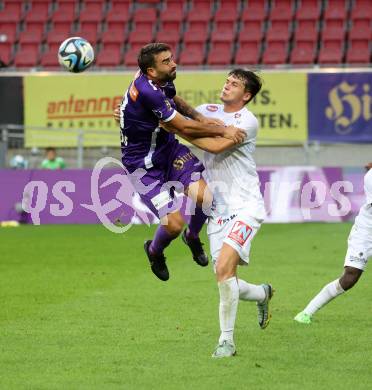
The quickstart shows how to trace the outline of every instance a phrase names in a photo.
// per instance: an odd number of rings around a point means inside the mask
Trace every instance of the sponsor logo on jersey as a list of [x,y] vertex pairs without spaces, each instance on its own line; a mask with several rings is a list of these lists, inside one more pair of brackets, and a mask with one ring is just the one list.
[[248,225],[241,221],[236,221],[233,226],[228,236],[228,238],[229,238],[236,242],[238,245],[243,246],[251,234],[252,232],[252,228]]
[[217,222],[217,224],[221,226],[235,218],[237,215],[238,214],[234,214],[226,218],[218,217]]
[[178,156],[173,162],[173,167],[177,170],[181,170],[184,168],[184,164],[188,161],[192,160],[195,156],[190,152],[188,152],[188,153],[182,156]]
[[205,108],[209,111],[212,112],[216,112],[218,110],[218,106],[214,105],[209,105]]
[[235,113],[234,118],[240,118],[241,117],[241,113]]
[[172,107],[171,104],[169,100],[165,99],[165,103],[169,111],[170,109],[171,111]]

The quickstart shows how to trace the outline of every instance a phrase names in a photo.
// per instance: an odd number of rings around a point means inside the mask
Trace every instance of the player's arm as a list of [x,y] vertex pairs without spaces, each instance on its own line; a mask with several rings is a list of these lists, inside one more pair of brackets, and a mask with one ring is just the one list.
[[214,124],[210,124],[197,121],[191,119],[189,120],[177,112],[175,116],[167,122],[166,119],[162,125],[167,131],[176,133],[181,136],[196,138],[203,137],[223,137],[233,141],[235,144],[243,142],[246,135],[244,131],[233,126],[223,126]]
[[203,123],[210,124],[225,125],[222,121],[218,119],[205,117],[205,116],[196,110],[180,97],[178,96],[174,96],[173,100],[176,105],[177,111],[184,116]]
[[179,134],[180,137],[186,140],[202,150],[215,154],[217,154],[232,148],[236,145],[232,140],[221,137],[210,137],[196,138]]

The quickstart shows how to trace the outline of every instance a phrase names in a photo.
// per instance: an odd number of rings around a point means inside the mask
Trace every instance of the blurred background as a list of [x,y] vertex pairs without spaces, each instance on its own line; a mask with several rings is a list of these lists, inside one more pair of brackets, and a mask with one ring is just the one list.
[[[124,0],[0,0],[0,169],[91,169],[100,158],[110,156],[120,159],[119,129],[112,117],[113,110],[120,101],[136,70],[137,53],[142,46],[150,42],[161,41],[171,45],[179,67],[176,85],[178,94],[194,106],[205,103],[218,103],[220,91],[228,71],[234,67],[244,67],[259,71],[264,81],[263,89],[249,107],[259,120],[260,127],[256,157],[258,167],[302,167],[306,169],[333,167],[343,170],[357,170],[361,176],[365,164],[372,160],[372,115],[371,70],[372,0],[155,0],[134,1]],[[58,65],[57,53],[61,42],[70,36],[81,36],[92,44],[96,57],[95,65],[81,74],[69,74]]]

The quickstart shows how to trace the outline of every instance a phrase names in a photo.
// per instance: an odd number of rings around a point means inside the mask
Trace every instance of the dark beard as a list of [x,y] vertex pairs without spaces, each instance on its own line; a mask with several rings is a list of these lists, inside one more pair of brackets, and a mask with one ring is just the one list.
[[164,77],[159,81],[166,82],[172,81],[176,79],[176,72],[172,74],[168,74],[164,75]]

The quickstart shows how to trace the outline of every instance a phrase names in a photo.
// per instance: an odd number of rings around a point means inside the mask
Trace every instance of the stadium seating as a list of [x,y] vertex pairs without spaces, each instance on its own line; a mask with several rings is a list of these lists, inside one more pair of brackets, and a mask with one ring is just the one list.
[[323,41],[320,49],[319,56],[318,60],[319,64],[338,64],[342,62],[343,52],[343,41],[337,40],[331,40],[329,41]]
[[349,42],[349,45],[346,57],[346,63],[353,64],[367,64],[370,62],[371,58],[371,54],[370,41],[368,40],[354,40]]
[[261,48],[259,44],[255,42],[242,42],[239,47],[236,53],[235,57],[235,61],[234,63],[238,65],[253,65],[259,63]]
[[104,67],[115,67],[120,64],[121,60],[121,55],[120,50],[118,50],[107,48],[109,49],[105,49],[101,50],[97,56],[96,63],[96,65]]
[[319,19],[321,11],[321,2],[318,0],[311,1],[307,0],[300,0],[298,4],[298,7],[296,15],[296,20],[300,21],[305,20],[310,20],[315,21]]
[[316,50],[316,42],[314,41],[297,41],[291,52],[290,63],[297,65],[301,64],[302,65],[313,63],[315,58]]
[[[91,42],[97,54],[97,66],[111,67],[120,66],[136,66],[137,51],[146,43],[158,41],[170,44],[179,63],[186,66],[227,66],[232,63],[241,65],[258,64],[266,65],[285,64],[301,65],[324,64],[369,64],[371,59],[372,21],[372,1],[367,0],[156,0],[38,0],[0,0],[0,58],[3,64],[18,67],[36,66],[57,67],[55,53],[49,54],[48,50],[57,50],[61,42],[69,36],[82,36]],[[33,54],[27,59],[21,59],[22,53]]]

